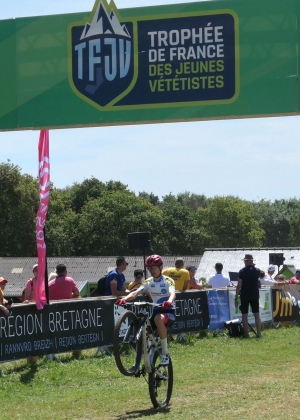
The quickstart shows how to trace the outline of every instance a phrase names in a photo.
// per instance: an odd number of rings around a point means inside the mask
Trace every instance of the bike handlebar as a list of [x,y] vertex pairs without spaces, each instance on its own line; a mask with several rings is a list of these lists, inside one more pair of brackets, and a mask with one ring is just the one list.
[[141,301],[140,303],[140,301],[134,302],[129,302],[127,301],[126,303],[121,306],[125,306],[129,305],[142,306],[147,306],[162,307],[162,305],[161,304],[157,304],[150,302]]

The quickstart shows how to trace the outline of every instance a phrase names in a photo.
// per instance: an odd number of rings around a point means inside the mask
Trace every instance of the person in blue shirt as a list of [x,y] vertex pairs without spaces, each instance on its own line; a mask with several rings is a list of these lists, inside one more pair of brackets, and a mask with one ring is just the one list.
[[107,275],[105,287],[105,291],[104,296],[125,296],[131,292],[127,289],[125,283],[125,277],[123,273],[126,269],[129,263],[125,259],[125,257],[119,256],[116,261],[116,268]]

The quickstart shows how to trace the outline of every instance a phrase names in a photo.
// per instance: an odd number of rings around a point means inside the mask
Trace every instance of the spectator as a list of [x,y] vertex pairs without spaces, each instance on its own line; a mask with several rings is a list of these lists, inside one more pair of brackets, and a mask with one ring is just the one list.
[[260,279],[261,285],[268,286],[270,287],[271,286],[275,284],[275,281],[272,276],[273,276],[276,268],[275,265],[271,264],[268,267],[268,272],[264,279]]
[[[76,298],[81,297],[78,289],[73,278],[67,276],[67,267],[63,264],[58,264],[56,267],[56,275],[54,279],[50,280],[48,284],[49,296],[49,300],[62,300]],[[74,358],[78,358],[81,354],[81,350],[74,350],[72,354]],[[46,356],[50,360],[56,360],[56,356],[54,354],[50,354]]]
[[153,312],[150,320],[153,330],[157,330],[161,342],[162,350],[162,355],[160,363],[162,365],[169,365],[169,358],[167,338],[167,327],[171,327],[175,320],[175,308],[173,303],[176,298],[174,281],[172,279],[162,275],[163,263],[161,256],[157,255],[151,255],[146,260],[146,265],[152,276],[145,281],[137,290],[130,293],[126,298],[117,300],[115,304],[120,305],[126,304],[127,300],[132,300],[141,293],[146,293],[153,301],[153,303],[161,304],[161,308],[155,307],[153,308]]
[[188,290],[192,289],[196,289],[200,290],[203,289],[203,285],[201,280],[199,283],[199,280],[195,278],[195,276],[197,268],[196,266],[188,266],[187,269],[188,273],[189,271],[190,280],[188,281],[187,288]]
[[25,294],[24,299],[24,303],[29,303],[29,301],[35,301],[36,285],[37,281],[38,269],[38,264],[35,264],[33,267],[33,272],[34,276],[33,277],[28,279],[25,285],[25,290],[24,288]]
[[185,269],[184,268],[184,262],[182,258],[177,258],[175,262],[175,267],[168,268],[163,270],[162,274],[171,278],[174,280],[176,290],[180,291],[184,291],[187,288],[190,278],[189,272]]
[[56,271],[57,277],[49,282],[48,286],[49,290],[49,300],[60,300],[76,298],[80,297],[79,291],[72,277],[67,277],[67,270],[65,264],[58,264],[56,267]]
[[125,277],[123,273],[126,269],[128,265],[128,263],[123,256],[119,256],[116,261],[116,268],[107,275],[105,287],[105,291],[104,296],[124,296],[130,293],[130,291],[126,289],[126,281]]
[[289,281],[284,278],[286,277],[282,274],[279,274],[277,278],[275,284],[289,284]]
[[261,321],[259,311],[259,280],[260,270],[254,266],[253,261],[253,256],[250,254],[245,254],[244,261],[245,267],[239,271],[238,284],[236,289],[235,304],[236,308],[238,305],[238,297],[240,293],[241,302],[240,309],[242,313],[242,321],[244,328],[244,337],[249,339],[248,326],[248,316],[249,304],[250,304],[252,313],[253,313],[257,330],[256,338],[261,338]]
[[2,277],[0,277],[0,304],[4,305],[8,302],[7,301],[4,297],[4,291],[5,287],[8,282],[7,280]]
[[208,287],[211,288],[222,288],[226,287],[231,286],[231,284],[230,279],[222,274],[223,266],[223,264],[218,262],[215,265],[216,274],[208,279]]
[[295,276],[290,279],[289,283],[292,284],[299,284],[300,282],[300,269],[296,269],[296,273]]
[[57,273],[56,272],[52,272],[48,277],[48,282],[49,282],[57,277]]
[[143,280],[144,274],[143,275],[143,270],[140,269],[136,269],[134,272],[134,281],[129,284],[128,289],[131,291],[135,290],[141,286]]
[[259,280],[259,287],[260,289],[262,285],[261,281],[262,282],[263,279],[264,281],[265,275],[265,271],[261,270],[260,269]]
[[8,315],[9,317],[10,313],[9,309],[5,306],[1,304],[0,305],[0,310],[2,310],[7,317]]
[[7,280],[2,277],[0,277],[0,308],[4,313],[7,317],[10,313],[9,308],[10,308],[10,304],[9,306],[6,306],[8,302],[7,301],[4,297],[4,291],[5,287],[8,282]]

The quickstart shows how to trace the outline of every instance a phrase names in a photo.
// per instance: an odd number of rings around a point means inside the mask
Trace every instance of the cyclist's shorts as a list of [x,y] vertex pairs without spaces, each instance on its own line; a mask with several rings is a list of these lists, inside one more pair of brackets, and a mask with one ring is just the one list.
[[151,326],[153,331],[155,331],[157,327],[154,321],[155,316],[159,314],[159,313],[163,313],[165,320],[164,322],[166,327],[167,328],[171,327],[174,324],[175,320],[175,313],[173,313],[167,312],[169,313],[159,312],[153,311],[153,313],[150,319]]

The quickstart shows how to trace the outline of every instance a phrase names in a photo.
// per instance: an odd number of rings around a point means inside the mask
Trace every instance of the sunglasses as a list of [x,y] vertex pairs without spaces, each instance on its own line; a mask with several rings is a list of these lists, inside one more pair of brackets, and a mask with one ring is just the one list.
[[148,270],[151,271],[160,267],[156,266],[150,266],[152,267],[147,267]]
[[284,280],[284,278],[282,277],[278,277],[279,280]]

